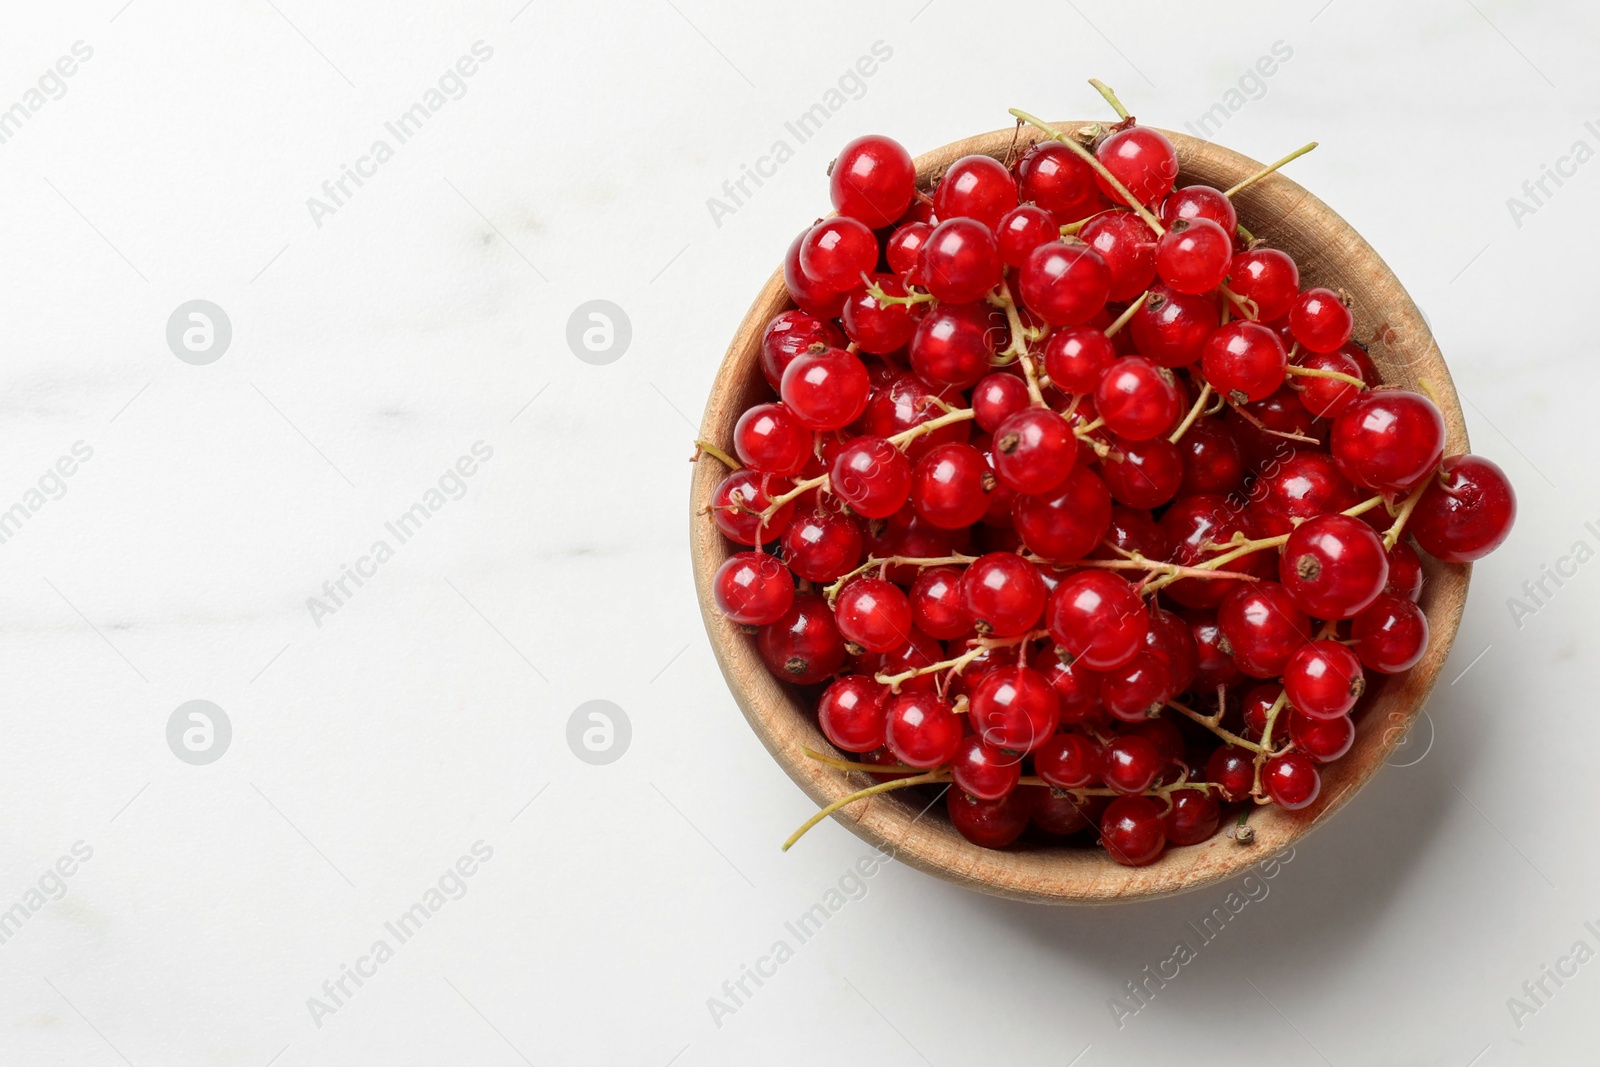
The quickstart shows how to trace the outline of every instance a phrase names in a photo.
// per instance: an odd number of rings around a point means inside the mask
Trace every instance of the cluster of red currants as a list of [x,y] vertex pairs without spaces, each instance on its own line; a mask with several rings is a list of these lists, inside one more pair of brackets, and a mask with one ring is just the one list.
[[848,758],[815,757],[880,781],[848,799],[903,786],[946,784],[953,825],[973,843],[1003,849],[1028,831],[1049,841],[1092,829],[1115,861],[1137,866],[1216,834],[1227,805],[1310,806],[1320,793],[1319,767],[1350,750],[1367,677],[1409,671],[1428,646],[1419,548],[1447,564],[1474,561],[1506,539],[1516,513],[1513,490],[1497,465],[1474,455],[1445,456],[1445,422],[1430,395],[1382,384],[1340,293],[1301,286],[1296,262],[1240,226],[1231,197],[1278,165],[1229,190],[1177,184],[1178,155],[1162,133],[1136,124],[1108,93],[1123,121],[1064,133],[1016,111],[1048,136],[1000,159],[961,157],[924,191],[906,149],[882,135],[850,141],[829,170],[834,215],[804,230],[787,251],[783,274],[796,308],[775,316],[761,340],[760,368],[779,398],[743,412],[728,451],[701,443],[733,469],[716,490],[711,514],[721,533],[741,547],[714,576],[715,601],[730,620],[752,628],[762,659],[779,679],[817,689],[819,729]]

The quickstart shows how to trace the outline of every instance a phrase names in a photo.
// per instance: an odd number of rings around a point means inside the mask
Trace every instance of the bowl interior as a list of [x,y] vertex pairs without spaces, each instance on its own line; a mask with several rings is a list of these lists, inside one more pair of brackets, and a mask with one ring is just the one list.
[[[857,802],[833,816],[862,838],[920,869],[973,889],[1019,899],[1052,903],[1106,903],[1174,894],[1217,882],[1286,847],[1342,806],[1384,763],[1420,711],[1454,640],[1471,570],[1423,558],[1426,578],[1421,604],[1430,622],[1430,643],[1423,660],[1410,672],[1374,684],[1357,714],[1357,738],[1349,754],[1324,768],[1320,799],[1299,813],[1266,806],[1251,816],[1255,842],[1242,846],[1224,831],[1200,845],[1172,848],[1153,865],[1141,868],[1119,866],[1099,848],[1024,845],[997,852],[970,844],[946,821],[940,804],[927,813],[891,793]],[[1300,267],[1302,286],[1320,285],[1346,292],[1353,301],[1355,339],[1364,342],[1385,383],[1431,388],[1447,421],[1447,455],[1467,451],[1467,436],[1457,396],[1440,352],[1416,306],[1378,255],[1348,224],[1310,193],[1279,172],[1234,197],[1241,221],[1254,235],[1292,255]],[[711,597],[710,581],[718,566],[734,551],[704,513],[725,470],[709,457],[695,465],[691,496],[691,549],[701,611],[722,671],[747,720],[780,765],[819,806],[872,783],[866,776],[833,770],[804,756],[802,746],[832,752],[816,725],[812,697],[778,681],[764,668],[752,638],[721,616]],[[701,437],[730,450],[733,425],[743,410],[772,396],[758,367],[760,334],[773,315],[792,307],[779,270],[758,295],[728,349],[706,407]],[[1206,184],[1225,189],[1260,169],[1262,164],[1217,145],[1165,130],[1178,152],[1182,184]],[[1040,137],[1007,129],[956,142],[916,159],[920,185],[925,189],[955,159],[978,152],[1004,159]],[[775,845],[790,828],[773,827]],[[1071,131],[1082,122],[1064,122],[1056,128]]]

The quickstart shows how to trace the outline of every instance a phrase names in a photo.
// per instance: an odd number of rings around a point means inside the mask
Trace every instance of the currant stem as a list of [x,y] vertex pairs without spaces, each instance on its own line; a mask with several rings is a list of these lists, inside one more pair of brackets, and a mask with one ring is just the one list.
[[1232,291],[1226,284],[1217,286],[1220,292],[1243,311],[1243,317],[1252,322],[1258,321],[1259,315],[1259,308],[1255,301],[1247,297],[1242,296]]
[[1241,572],[1195,567],[1150,560],[1136,552],[1131,558],[1112,560],[1079,560],[1072,566],[1116,570],[1135,570],[1201,579],[1229,579],[1255,582],[1259,580],[1257,576]]
[[845,771],[875,773],[893,773],[914,774],[923,773],[923,769],[902,765],[878,765],[852,761],[826,755],[802,745],[802,752],[809,758],[828,766]]
[[968,665],[984,653],[995,648],[1012,647],[1048,636],[1048,631],[1038,630],[1017,637],[999,638],[975,638],[973,647],[959,656],[894,675],[875,675],[876,681],[889,687],[893,693],[898,693],[901,684],[915,677],[948,671],[958,674]]
[[1088,83],[1096,89],[1115,111],[1120,119],[1128,119],[1130,114],[1111,88],[1103,82],[1096,78],[1089,78]]
[[1169,442],[1176,445],[1195,422],[1196,422],[1213,392],[1211,384],[1205,382],[1199,395],[1185,418],[1169,437]]
[[1148,289],[1132,302],[1104,331],[1106,338],[1114,337],[1131,319],[1150,297]]
[[1010,114],[1036,127],[1067,146],[1092,166],[1122,199],[1125,204],[1135,210],[1159,237],[1165,233],[1165,229],[1157,218],[1141,203],[1126,188],[1097,158],[1074,139],[1050,126],[1042,120],[1018,109],[1009,109]]
[[1021,363],[1032,405],[1045,406],[1036,369],[1028,349],[1024,328],[1006,279],[1002,276],[998,289],[998,293],[1007,317],[1011,338],[1006,350],[998,354],[1003,358],[1014,356]]
[[1308,153],[1318,147],[1318,142],[1310,142],[1268,166],[1244,179],[1229,189],[1224,191],[1224,195],[1230,198],[1296,159]]
[[873,283],[863,273],[862,278],[867,284],[867,293],[875,299],[880,309],[895,305],[913,306],[917,304],[928,303],[937,303],[937,299],[930,293],[909,289],[906,296],[896,296],[886,293],[881,286]]
[[905,557],[901,556],[879,557],[869,557],[867,561],[841,576],[826,588],[825,595],[830,603],[835,600],[845,584],[853,578],[879,567],[909,565],[921,568],[945,565],[963,565],[973,561],[978,557],[958,554],[942,557]]
[[695,442],[697,452],[693,461],[698,459],[700,454],[708,454],[720,462],[731,471],[736,471],[742,468],[741,464],[730,456],[724,451],[711,443],[698,438]]
[[1366,382],[1361,378],[1341,372],[1306,367],[1289,364],[1285,369],[1287,374],[1291,376],[1317,377],[1341,381],[1355,386],[1363,390],[1367,388]]
[[787,851],[806,833],[829,815],[858,800],[884,792],[919,785],[941,782],[949,780],[949,771],[939,769],[908,778],[892,780],[874,785],[852,793],[822,808],[796,830],[782,845],[782,851]]
[[1263,764],[1269,755],[1276,755],[1271,749],[1271,740],[1274,726],[1279,715],[1287,702],[1286,690],[1282,690],[1267,712],[1261,742],[1256,751],[1252,795],[1259,799],[1262,795],[1260,781]]
[[1220,716],[1207,716],[1181,703],[1169,700],[1167,706],[1173,708],[1206,728],[1230,744],[1260,754],[1261,746],[1242,737],[1220,726],[1218,720]]
[[1404,529],[1428,485],[1427,480],[1409,495],[1396,514],[1394,522],[1382,537],[1386,549],[1392,549],[1403,533]]
[[1244,406],[1229,398],[1225,398],[1227,404],[1231,407],[1256,428],[1264,433],[1287,440],[1320,445],[1322,442],[1315,438],[1289,432],[1274,430],[1262,423],[1258,417],[1246,410]]

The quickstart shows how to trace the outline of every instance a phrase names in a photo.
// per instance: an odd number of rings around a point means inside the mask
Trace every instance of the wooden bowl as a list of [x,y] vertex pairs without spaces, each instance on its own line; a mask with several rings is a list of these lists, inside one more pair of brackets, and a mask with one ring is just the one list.
[[[1098,847],[1026,845],[995,852],[969,843],[949,824],[940,805],[919,819],[918,809],[892,793],[861,800],[834,815],[858,836],[914,867],[969,888],[1010,898],[1054,904],[1101,904],[1173,895],[1217,882],[1290,845],[1339,808],[1378,771],[1422,708],[1455,639],[1471,569],[1424,558],[1426,580],[1421,600],[1432,634],[1424,659],[1407,674],[1378,680],[1362,703],[1354,746],[1346,756],[1323,768],[1319,801],[1297,813],[1267,805],[1253,813],[1254,843],[1241,845],[1224,831],[1200,845],[1170,848],[1158,862],[1140,869],[1118,865]],[[1279,173],[1258,182],[1235,198],[1241,221],[1257,236],[1295,257],[1304,286],[1319,285],[1347,292],[1354,301],[1354,337],[1365,342],[1384,382],[1416,387],[1425,378],[1438,401],[1448,429],[1447,455],[1469,450],[1460,404],[1444,360],[1415,304],[1377,254],[1347,223],[1308,191]],[[725,469],[709,456],[695,465],[691,494],[691,549],[701,611],[721,669],[746,719],[779,764],[819,807],[872,783],[865,775],[840,772],[805,757],[801,746],[832,752],[816,724],[812,699],[768,673],[751,638],[723,617],[714,604],[711,586],[715,571],[734,549],[704,512]],[[776,314],[792,307],[779,270],[761,291],[729,346],[707,404],[700,435],[730,451],[734,423],[747,406],[772,397],[757,364],[763,326]],[[1225,189],[1262,168],[1258,162],[1219,146],[1165,130],[1178,152],[1182,184],[1202,183]],[[1009,128],[954,143],[916,159],[920,187],[926,189],[956,158],[977,152],[1004,159],[1015,133]],[[1028,130],[1017,139],[1018,153],[1041,136]],[[772,844],[775,848],[792,827],[772,826]],[[1071,131],[1084,123],[1066,122],[1056,128]]]

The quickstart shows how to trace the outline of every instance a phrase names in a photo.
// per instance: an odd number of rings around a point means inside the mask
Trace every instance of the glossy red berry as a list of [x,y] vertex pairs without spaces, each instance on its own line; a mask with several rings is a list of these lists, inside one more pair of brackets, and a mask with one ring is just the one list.
[[1100,674],[1079,663],[1067,663],[1055,656],[1050,658],[1039,668],[1055,690],[1061,705],[1061,721],[1065,724],[1083,724],[1099,717],[1101,710],[1099,699]]
[[1294,260],[1284,252],[1270,248],[1255,248],[1240,253],[1234,257],[1229,273],[1229,287],[1238,295],[1252,301],[1256,309],[1256,320],[1262,322],[1275,322],[1289,312],[1299,296],[1299,272]]
[[962,571],[956,567],[942,566],[925,569],[919,574],[912,586],[909,595],[913,621],[916,627],[936,639],[950,641],[965,637],[973,632],[973,624],[963,605],[960,592]]
[[1437,477],[1427,486],[1412,515],[1409,528],[1418,545],[1435,558],[1448,563],[1468,563],[1482,558],[1506,540],[1516,519],[1517,505],[1515,494],[1502,468],[1486,458],[1469,454],[1444,459]]
[[1079,232],[1079,238],[1102,257],[1110,273],[1109,299],[1116,301],[1131,301],[1150,287],[1156,276],[1157,236],[1136,212],[1127,210],[1103,212],[1093,217]]
[[1015,790],[1000,800],[984,800],[970,795],[957,787],[947,791],[946,808],[953,825],[968,841],[988,849],[1003,849],[1017,840],[1026,829],[1032,814],[1031,790]]
[[776,621],[760,629],[757,642],[758,649],[769,670],[781,680],[797,684],[812,684],[822,681],[842,666],[848,653],[825,598],[817,594],[797,593],[788,611]]
[[1424,577],[1420,557],[1408,541],[1398,540],[1388,551],[1389,577],[1384,593],[1392,593],[1415,602],[1419,599],[1424,583]]
[[1103,672],[1100,681],[1100,696],[1103,707],[1115,718],[1129,722],[1137,722],[1149,719],[1160,711],[1167,700],[1174,696],[1171,673],[1165,661],[1148,651],[1140,651],[1126,664]]
[[1380,596],[1369,606],[1354,617],[1351,626],[1352,648],[1364,666],[1380,674],[1397,674],[1412,669],[1421,659],[1428,645],[1429,628],[1426,616],[1414,602],[1402,596],[1387,593]]
[[1174,368],[1188,365],[1201,358],[1206,342],[1219,326],[1220,313],[1214,300],[1180,293],[1164,285],[1150,286],[1150,296],[1130,320],[1128,328],[1138,352],[1165,367]]
[[1035,565],[1013,553],[991,553],[980,557],[969,565],[962,579],[962,602],[980,635],[1001,638],[1019,636],[1033,629],[1044,609],[1046,593],[1044,583]]
[[1021,757],[996,747],[976,735],[963,738],[949,767],[956,787],[974,797],[984,800],[998,800],[1010,794],[1017,786],[1021,771]]
[[1388,560],[1382,541],[1365,521],[1339,514],[1326,514],[1303,523],[1290,534],[1280,557],[1280,576],[1285,590],[1299,608],[1315,618],[1330,620],[1348,619],[1369,606],[1381,593],[1388,579]]
[[1184,789],[1171,793],[1171,806],[1163,818],[1167,842],[1178,846],[1198,844],[1214,836],[1219,826],[1221,814],[1219,802],[1208,790]]
[[921,285],[921,277],[919,272],[920,250],[934,226],[929,222],[907,222],[896,228],[885,243],[885,257],[891,271],[907,285]]
[[793,516],[793,502],[788,502],[780,506],[770,518],[762,518],[772,499],[789,491],[793,485],[786,479],[746,469],[731,472],[714,491],[711,505],[713,519],[722,535],[738,544],[756,546],[776,538],[785,531]]
[[1012,504],[1011,516],[1017,533],[1028,550],[1045,559],[1058,563],[1073,562],[1086,556],[1099,544],[1111,521],[1112,504],[1106,485],[1089,467],[1077,466],[1059,487],[1045,494],[1016,496]]
[[731,621],[743,625],[759,626],[774,622],[783,616],[791,606],[795,594],[793,576],[773,555],[757,552],[741,552],[730,556],[719,568],[713,580],[714,598],[718,607]]
[[1157,242],[1155,257],[1157,273],[1165,284],[1177,292],[1195,295],[1209,293],[1225,280],[1232,260],[1232,239],[1222,227],[1210,219],[1195,217],[1175,220]]
[[864,365],[858,357],[841,349],[814,346],[791,361],[785,371],[780,390],[784,403],[797,422],[811,430],[834,430],[843,428],[860,416],[865,409],[872,387]]
[[1318,763],[1332,762],[1346,754],[1353,745],[1356,734],[1355,725],[1348,715],[1318,719],[1307,716],[1296,710],[1291,710],[1288,716],[1288,735],[1297,750]]
[[1069,394],[1088,394],[1094,391],[1105,371],[1117,358],[1115,346],[1102,330],[1088,326],[1053,330],[1045,343],[1044,358],[1046,372],[1055,388]]
[[783,274],[787,291],[801,311],[822,320],[834,319],[840,315],[847,290],[827,287],[811,278],[801,269],[799,256],[802,244],[810,229],[806,229],[796,236],[786,252],[783,265]]
[[757,471],[787,476],[799,473],[811,457],[813,435],[796,420],[782,404],[768,403],[756,405],[744,411],[734,429],[734,442],[736,455],[745,465]]
[[1306,613],[1297,606],[1281,584],[1263,581],[1252,583],[1238,583],[1219,606],[1217,618],[1227,649],[1240,669],[1256,678],[1272,678],[1280,675],[1294,652],[1311,637],[1311,625]]
[[1297,752],[1268,759],[1262,768],[1261,781],[1263,791],[1270,800],[1287,810],[1298,810],[1306,807],[1315,801],[1320,792],[1320,776],[1311,758]]
[[[1032,786],[1020,787],[1036,794],[1033,799],[1032,818],[1033,825],[1046,834],[1063,836],[1077,833],[1093,826],[1088,802],[1080,802],[1072,794],[1056,789]],[[1089,798],[1090,801],[1104,798]]]
[[942,766],[954,757],[963,735],[960,719],[954,712],[949,702],[931,691],[903,692],[891,700],[886,715],[886,744],[904,765],[925,769]]
[[[1292,382],[1307,410],[1316,416],[1335,418],[1344,412],[1363,391],[1361,387],[1337,378],[1309,375],[1296,375]],[[1307,370],[1338,373],[1359,379],[1363,378],[1360,362],[1343,349],[1325,353],[1303,353],[1295,361],[1296,365]]]
[[1075,326],[1085,323],[1104,307],[1110,291],[1110,271],[1101,256],[1086,245],[1056,241],[1036,247],[1021,268],[1020,288],[1023,301],[1030,310],[1052,326]]
[[1158,436],[1144,441],[1113,440],[1109,454],[1101,462],[1101,474],[1114,500],[1131,508],[1150,509],[1166,504],[1175,497],[1183,478],[1183,465],[1178,448],[1164,437]]
[[796,518],[784,529],[782,544],[784,560],[797,576],[815,582],[829,583],[855,567],[861,560],[863,545],[860,529],[852,519],[835,511],[817,510]]
[[1295,339],[1305,349],[1312,352],[1333,352],[1349,341],[1353,322],[1351,311],[1339,295],[1326,288],[1313,288],[1302,293],[1291,307],[1288,316],[1289,327]]
[[1168,226],[1180,219],[1204,218],[1216,223],[1231,239],[1237,230],[1237,213],[1231,199],[1215,187],[1203,185],[1193,185],[1174,190],[1162,203],[1158,217],[1163,224]]
[[1246,750],[1229,746],[1223,746],[1214,750],[1207,762],[1205,779],[1219,786],[1224,798],[1230,801],[1239,801],[1249,796],[1254,786],[1254,761]]
[[1019,493],[1030,494],[1046,493],[1062,485],[1076,464],[1079,451],[1077,440],[1065,420],[1048,408],[1028,407],[1009,417],[995,430],[993,455],[996,477]]
[[819,726],[830,742],[843,751],[855,753],[869,752],[884,746],[886,738],[886,710],[892,696],[888,688],[866,675],[845,675],[828,687],[818,702]]
[[1420,394],[1404,390],[1388,389],[1366,392],[1355,398],[1334,423],[1329,446],[1342,472],[1353,484],[1380,491],[1408,491],[1418,486],[1436,470],[1443,455],[1445,429],[1442,415],[1432,401]]
[[1241,680],[1242,675],[1227,649],[1227,645],[1213,612],[1207,611],[1188,612],[1185,620],[1193,637],[1196,650],[1196,672],[1193,685],[1197,691],[1214,693],[1218,686],[1231,686]]
[[846,342],[839,330],[830,323],[800,310],[789,310],[776,315],[764,330],[760,348],[760,363],[763,375],[774,390],[780,389],[784,370],[794,358],[818,344],[828,347],[843,348]]
[[1214,419],[1200,419],[1191,427],[1177,444],[1183,463],[1183,477],[1179,492],[1184,495],[1205,494],[1227,495],[1242,487],[1245,475],[1245,462],[1238,441],[1221,421]]
[[859,219],[869,227],[878,228],[891,224],[905,214],[915,192],[915,169],[909,153],[896,141],[880,135],[865,135],[849,142],[834,161],[830,171],[830,197],[835,208],[843,215]]
[[[859,280],[848,294],[842,310],[842,323],[846,333],[859,349],[870,354],[887,355],[897,352],[907,344],[915,331],[917,322],[907,305],[894,303],[883,305]],[[907,294],[906,286],[895,274],[877,273],[867,277],[888,296],[902,297]]]
[[909,641],[912,628],[911,608],[905,593],[897,586],[885,580],[871,577],[862,577],[849,582],[839,594],[834,606],[836,626],[846,640],[871,652],[890,652],[902,647]]
[[1338,641],[1318,640],[1303,645],[1291,657],[1283,673],[1284,688],[1289,701],[1302,714],[1319,719],[1335,718],[1347,714],[1354,706],[1365,688],[1364,672],[1356,655]]
[[979,222],[991,230],[996,230],[1002,216],[1018,204],[1017,185],[1006,167],[992,157],[980,154],[961,157],[949,166],[934,193],[934,211],[939,220],[947,220],[965,217]]
[[1061,142],[1043,141],[1035,144],[1027,150],[1017,164],[1019,198],[1025,202],[1031,202],[1052,213],[1062,225],[1079,221],[1093,213],[1101,201],[1094,168]]
[[1014,207],[999,219],[995,230],[997,244],[1002,262],[1008,266],[1020,268],[1035,248],[1059,239],[1059,225],[1048,211],[1030,204],[1022,204]]
[[799,266],[806,276],[823,288],[834,290],[847,290],[859,284],[861,275],[874,269],[878,259],[878,245],[872,230],[859,220],[844,215],[819,221],[813,226],[802,241],[799,253]]
[[[1148,206],[1158,203],[1171,191],[1178,174],[1177,154],[1171,143],[1163,134],[1149,127],[1131,126],[1104,138],[1095,150],[1096,158],[1140,204]],[[1097,182],[1105,195],[1120,205],[1125,201],[1111,184],[1097,174]]]
[[986,743],[1011,752],[1024,753],[1033,751],[1055,733],[1060,717],[1059,701],[1054,689],[1041,673],[1029,667],[1014,665],[999,667],[986,673],[971,694],[970,713],[974,730]]
[[1252,487],[1247,511],[1251,533],[1258,537],[1274,537],[1289,533],[1299,522],[1332,512],[1340,512],[1359,503],[1361,495],[1342,475],[1333,459],[1326,453],[1314,451],[1294,452],[1281,462],[1273,464],[1261,473]]
[[1098,778],[1102,757],[1100,746],[1088,736],[1073,732],[1063,732],[1050,737],[1033,752],[1034,767],[1039,776],[1052,786],[1062,789],[1076,789],[1089,787]]
[[1110,432],[1133,441],[1149,440],[1171,428],[1182,413],[1182,398],[1170,372],[1150,360],[1136,355],[1118,359],[1104,372],[1094,394],[1097,410]]
[[919,516],[938,527],[955,530],[965,529],[981,520],[989,507],[988,497],[995,478],[983,453],[969,444],[947,443],[930,450],[917,463],[912,472],[910,499]]
[[1141,736],[1129,734],[1113,738],[1103,747],[1100,768],[1100,777],[1108,788],[1125,795],[1142,793],[1153,785],[1163,766],[1164,758],[1153,742]]
[[929,235],[919,252],[918,271],[924,286],[940,301],[956,304],[978,301],[1000,282],[1002,264],[993,232],[982,223],[970,218],[952,218],[940,222]]
[[1102,817],[1100,829],[1102,842],[1112,859],[1124,866],[1146,866],[1161,857],[1166,845],[1165,829],[1160,806],[1150,798],[1139,796],[1125,796],[1112,801]]
[[1026,383],[1018,375],[1001,371],[986,375],[973,388],[971,396],[974,420],[980,429],[992,434],[1006,418],[1028,407],[1030,400]]
[[1123,666],[1140,653],[1149,627],[1149,616],[1141,597],[1126,580],[1109,570],[1083,570],[1065,577],[1050,595],[1046,613],[1046,626],[1052,638],[1072,657],[1091,669],[1103,671]]
[[1274,332],[1253,322],[1235,321],[1219,328],[1205,344],[1202,354],[1202,369],[1206,379],[1217,392],[1240,404],[1265,399],[1282,386],[1285,380],[1287,360],[1283,346]]
[[987,310],[980,307],[956,305],[939,307],[925,315],[912,337],[909,350],[911,367],[921,379],[932,386],[965,389],[973,385],[992,370],[991,361],[995,353],[995,337]]
[[882,438],[864,435],[852,439],[839,450],[832,463],[830,473],[831,491],[859,514],[868,518],[886,518],[896,513],[906,502],[911,488],[911,466],[904,453]]
[[1199,672],[1199,652],[1195,638],[1188,623],[1177,615],[1158,607],[1152,607],[1150,613],[1150,625],[1145,642],[1147,650],[1166,665],[1171,683],[1169,697],[1187,691],[1196,680]]
[[[1237,533],[1242,536],[1245,515],[1239,501],[1217,494],[1198,494],[1177,497],[1163,514],[1160,524],[1169,544],[1168,561],[1187,566],[1197,565],[1225,551],[1225,547]],[[1215,607],[1241,583],[1235,579],[1207,579],[1185,578],[1167,587],[1165,592],[1178,603],[1191,608]],[[1230,561],[1226,567],[1230,571],[1261,576],[1269,573],[1271,552],[1256,552]]]

